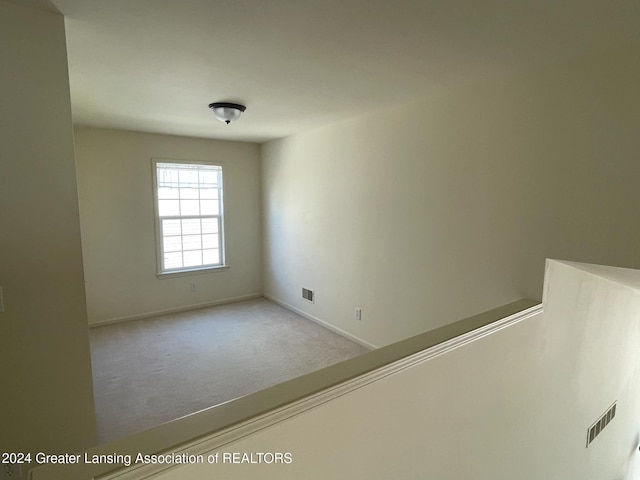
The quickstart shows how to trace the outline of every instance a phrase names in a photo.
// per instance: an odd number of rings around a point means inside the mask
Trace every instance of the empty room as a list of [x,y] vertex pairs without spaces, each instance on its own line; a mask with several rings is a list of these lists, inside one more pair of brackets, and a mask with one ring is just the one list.
[[[229,430],[284,406],[359,376],[385,355],[388,361],[409,341],[520,302],[542,303],[550,259],[640,269],[640,198],[637,193],[640,110],[640,13],[636,2],[555,2],[316,1],[118,0],[0,0],[1,57],[4,106],[1,110],[0,211],[7,227],[0,236],[0,335],[4,338],[2,415],[11,435],[0,445],[2,452],[161,452],[203,437],[221,424]],[[386,437],[366,423],[344,433],[344,442]],[[363,413],[356,407],[345,418],[335,415],[336,437],[340,424]],[[500,397],[486,408],[496,419]]]
[[[99,440],[106,442],[164,423],[353,357],[370,350],[370,345],[300,315],[306,313],[290,304],[268,300],[263,296],[259,146],[251,143],[210,140],[76,126],[75,141],[84,268],[92,359],[94,394]],[[302,285],[297,293],[302,297]]]

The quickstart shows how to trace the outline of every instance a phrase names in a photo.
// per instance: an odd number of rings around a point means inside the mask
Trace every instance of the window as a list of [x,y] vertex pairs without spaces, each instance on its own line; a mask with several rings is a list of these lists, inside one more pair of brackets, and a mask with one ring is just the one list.
[[206,269],[224,266],[223,215],[223,186],[222,167],[214,164],[173,161],[169,162],[154,160],[153,165],[156,208],[156,222],[158,245],[158,273],[163,274]]

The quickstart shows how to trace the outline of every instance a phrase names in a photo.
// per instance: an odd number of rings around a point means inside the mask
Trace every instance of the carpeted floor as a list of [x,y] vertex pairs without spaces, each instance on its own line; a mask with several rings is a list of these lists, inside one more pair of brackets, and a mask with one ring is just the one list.
[[99,441],[104,443],[265,388],[364,353],[367,349],[265,299],[261,298],[216,307],[128,322],[90,329],[95,401]]

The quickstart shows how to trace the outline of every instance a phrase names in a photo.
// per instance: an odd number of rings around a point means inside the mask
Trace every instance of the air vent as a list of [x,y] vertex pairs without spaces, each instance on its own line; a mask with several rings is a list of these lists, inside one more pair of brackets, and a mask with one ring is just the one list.
[[312,303],[314,303],[314,291],[310,290],[311,289],[302,288],[302,298]]
[[616,412],[616,402],[588,429],[587,440],[587,448],[600,433],[610,422],[615,416]]

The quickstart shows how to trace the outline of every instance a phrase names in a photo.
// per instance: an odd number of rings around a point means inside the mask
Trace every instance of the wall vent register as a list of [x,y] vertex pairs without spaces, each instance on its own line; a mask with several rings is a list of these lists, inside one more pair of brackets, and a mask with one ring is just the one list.
[[593,441],[603,430],[610,422],[615,416],[616,412],[616,402],[588,429],[586,447],[588,448]]
[[312,303],[314,303],[314,292],[311,290],[310,289],[302,288],[302,298]]

